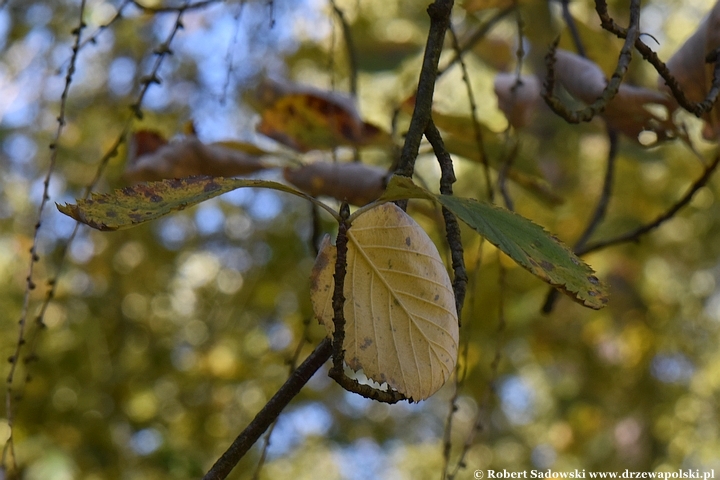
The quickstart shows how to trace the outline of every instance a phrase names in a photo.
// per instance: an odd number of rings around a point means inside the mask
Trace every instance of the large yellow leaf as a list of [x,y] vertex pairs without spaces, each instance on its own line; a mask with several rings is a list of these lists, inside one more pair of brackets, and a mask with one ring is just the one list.
[[[458,321],[450,279],[435,246],[422,228],[395,204],[387,203],[372,209],[357,217],[348,232],[347,274],[344,283],[345,307],[345,358],[349,367],[356,371],[362,369],[368,378],[383,383],[414,400],[426,399],[437,391],[451,375],[457,361]],[[332,302],[336,249],[326,237],[313,270],[311,298],[316,315],[331,337],[334,330]]]

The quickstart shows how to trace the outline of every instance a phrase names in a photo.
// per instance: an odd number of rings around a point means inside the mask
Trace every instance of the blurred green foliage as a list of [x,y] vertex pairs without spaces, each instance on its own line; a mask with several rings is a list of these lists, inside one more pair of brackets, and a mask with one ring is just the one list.
[[[312,210],[304,200],[273,192],[241,190],[136,229],[104,234],[83,228],[65,254],[73,223],[50,206],[44,210],[39,238],[23,358],[34,350],[38,360],[20,364],[13,386],[14,453],[23,479],[199,478],[285,380],[299,343],[301,361],[325,333],[311,316],[308,275],[314,258]],[[538,313],[548,288],[468,230],[463,231],[471,280],[461,330],[463,372],[450,441],[453,467],[479,414],[481,421],[458,478],[469,478],[474,469],[535,469],[606,471],[694,468],[720,471],[720,289],[720,219],[715,178],[677,216],[637,243],[606,248],[585,258],[611,287],[610,305],[597,313],[561,298],[551,316]],[[132,129],[151,128],[172,137],[191,119],[203,141],[244,140],[271,145],[253,132],[257,116],[242,98],[265,75],[285,77],[323,89],[346,89],[349,64],[340,27],[329,5],[309,0],[300,2],[219,2],[184,12],[182,24],[159,70],[161,85],[151,85],[143,104],[143,120],[132,120]],[[36,0],[6,1],[0,11],[0,359],[15,352],[37,212],[50,155],[80,2]],[[260,478],[439,478],[443,467],[443,433],[454,387],[451,383],[425,403],[387,406],[345,392],[319,372],[279,419]],[[96,39],[82,46],[70,91],[50,194],[52,203],[78,199],[131,116],[142,76],[150,73],[157,49],[171,33],[178,12],[144,12],[127,0],[88,0],[83,16],[83,37]],[[550,115],[522,132],[508,132],[492,91],[492,77],[507,60],[508,48],[482,49],[483,42],[498,42],[515,51],[516,23],[512,14],[499,22],[466,58],[493,166],[518,144],[517,170],[545,178],[564,202],[553,207],[512,182],[508,187],[516,209],[570,245],[580,236],[600,194],[609,143],[600,121],[573,127]],[[337,1],[355,37],[359,68],[359,106],[365,118],[390,130],[393,112],[415,88],[428,22],[424,3],[401,0]],[[649,221],[676,202],[703,167],[687,146],[675,141],[647,150],[622,137],[608,215],[593,238],[607,238]],[[710,5],[709,1],[652,0],[643,7],[643,30],[660,41],[659,54],[665,59],[691,34]],[[610,70],[622,43],[599,30],[592,2],[576,0],[570,6],[594,61]],[[458,66],[437,81],[436,110],[469,118],[470,110]],[[456,157],[456,195],[485,198],[482,168],[476,160]],[[123,144],[94,190],[104,191],[125,185],[122,174],[127,148]],[[438,212],[418,203],[409,209],[446,253]],[[462,40],[495,11],[468,14],[456,6],[453,25]],[[417,165],[418,179],[436,185],[436,162],[424,146]],[[60,272],[56,296],[44,315],[45,330],[34,325],[47,285]],[[640,85],[655,86],[652,68],[635,58],[628,79]],[[239,464],[230,478],[252,478],[260,453],[259,446]],[[700,142],[698,121],[684,119],[701,155],[711,157],[713,145]],[[362,160],[389,167],[390,152],[368,150]],[[627,20],[626,1],[609,3],[620,24]],[[540,15],[524,18],[529,33],[546,28]],[[0,414],[0,443],[10,435],[4,401]],[[546,14],[558,31],[562,26],[555,1]],[[549,7],[538,0],[520,3],[532,11]],[[320,230],[333,232],[332,220],[321,217]],[[398,143],[408,118],[399,116]],[[147,7],[184,3],[145,1]],[[123,16],[98,32],[122,8]],[[544,54],[540,44],[527,61]],[[5,466],[14,464],[6,449]],[[279,179],[272,170],[262,178]]]

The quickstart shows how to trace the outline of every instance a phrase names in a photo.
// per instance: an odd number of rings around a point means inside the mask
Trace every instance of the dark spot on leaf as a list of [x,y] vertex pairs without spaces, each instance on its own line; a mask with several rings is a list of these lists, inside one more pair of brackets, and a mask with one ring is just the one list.
[[137,195],[137,193],[134,188],[130,187],[126,187],[122,189],[122,193],[125,195],[129,196],[133,196]]
[[541,261],[541,266],[544,270],[549,272],[554,270],[555,268],[555,266],[550,262],[546,260],[542,260],[544,261]]
[[592,275],[588,277],[588,281],[594,285],[599,285],[599,282],[598,278]]
[[163,197],[162,197],[158,195],[154,194],[150,196],[150,200],[155,203],[158,203],[163,201]]
[[220,188],[221,188],[219,184],[213,182],[209,182],[211,183],[206,184],[203,190],[205,191],[203,192],[209,192],[217,190]]
[[411,239],[408,235],[408,237],[406,237],[405,242],[406,246],[410,247],[411,245]]
[[598,295],[597,292],[593,291],[588,291],[588,295],[592,297],[594,297]]
[[371,346],[373,342],[371,338],[366,337],[363,342],[359,347],[360,349],[364,351],[365,350],[370,346]]
[[436,294],[434,298],[435,299],[433,300],[437,302],[439,299],[439,294]]
[[113,218],[117,217],[117,212],[113,210],[108,210],[106,213],[107,216],[111,218]]

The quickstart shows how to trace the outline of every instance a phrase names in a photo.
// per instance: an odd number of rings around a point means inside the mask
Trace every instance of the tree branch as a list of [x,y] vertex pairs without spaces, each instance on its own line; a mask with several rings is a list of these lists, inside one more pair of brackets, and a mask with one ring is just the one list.
[[691,201],[695,193],[701,188],[706,185],[716,168],[720,162],[720,155],[718,155],[712,163],[706,167],[702,174],[687,191],[684,196],[664,213],[651,222],[647,224],[625,233],[609,239],[590,244],[585,247],[578,249],[577,254],[584,255],[610,246],[628,242],[638,241],[641,236],[655,229],[674,216],[677,212]]
[[436,0],[427,9],[431,22],[422,66],[419,78],[415,105],[410,124],[400,156],[400,160],[395,173],[402,176],[411,177],[414,171],[414,166],[419,150],[420,143],[427,124],[431,116],[432,104],[439,59],[443,45],[446,31],[449,25],[449,20],[454,0]]
[[[680,106],[699,117],[712,109],[720,94],[720,58],[718,58],[718,51],[711,52],[705,60],[709,63],[715,63],[711,88],[704,100],[700,102],[692,102],[687,99],[678,81],[673,77],[665,63],[661,61],[655,52],[637,37],[634,41],[634,46],[642,56],[644,60],[648,61],[656,70],[670,89],[673,96]],[[608,14],[606,0],[596,0],[596,10],[600,18],[602,28],[621,38],[627,39],[629,31],[616,24]]]

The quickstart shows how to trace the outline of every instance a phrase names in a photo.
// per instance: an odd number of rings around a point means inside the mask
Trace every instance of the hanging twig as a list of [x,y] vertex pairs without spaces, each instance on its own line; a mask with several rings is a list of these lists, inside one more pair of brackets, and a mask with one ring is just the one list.
[[[442,211],[446,230],[446,236],[451,253],[452,265],[454,276],[452,283],[458,319],[460,324],[462,310],[466,293],[468,279],[464,261],[464,255],[459,224],[454,214],[444,207]],[[447,151],[440,133],[431,118],[425,130],[425,135],[432,146],[441,169],[440,193],[444,195],[453,195],[453,185],[456,180],[451,156]]]
[[630,25],[627,31],[625,41],[620,53],[616,68],[614,72],[602,93],[591,105],[580,110],[574,111],[568,109],[554,93],[555,83],[555,54],[559,40],[559,37],[550,48],[546,57],[547,74],[541,94],[548,106],[557,114],[570,123],[588,122],[604,110],[607,105],[616,95],[622,82],[624,76],[628,69],[632,56],[633,46],[639,35],[639,25],[640,11],[639,0],[631,0],[630,11]]
[[498,11],[482,25],[468,38],[446,65],[438,70],[437,77],[441,77],[443,75],[460,60],[461,56],[463,55],[472,48],[488,34],[493,27],[515,9],[514,4]]
[[[711,87],[703,102],[692,102],[688,100],[677,80],[673,77],[665,63],[661,61],[655,52],[637,37],[634,41],[634,46],[646,61],[653,66],[669,88],[673,96],[680,106],[699,117],[712,109],[720,94],[720,61],[717,50],[707,55],[706,62],[715,64]],[[600,18],[602,28],[621,38],[627,39],[629,31],[617,25],[609,15],[605,0],[596,0],[596,10]]]
[[673,205],[665,212],[649,223],[625,233],[609,239],[589,244],[575,252],[579,255],[584,255],[614,245],[630,242],[634,242],[639,240],[641,236],[652,231],[674,216],[677,212],[691,201],[695,193],[701,188],[706,185],[716,168],[720,162],[720,155],[718,155],[713,162],[706,167],[701,175],[692,185],[681,199]]
[[356,98],[358,93],[357,90],[357,79],[358,75],[357,58],[351,31],[350,26],[347,22],[343,11],[338,6],[334,0],[331,0],[330,2],[334,12],[340,23],[346,47],[348,61],[349,89],[351,96]]
[[33,234],[26,284],[18,327],[17,340],[15,350],[9,358],[10,368],[6,381],[6,394],[5,398],[6,414],[9,430],[9,434],[3,449],[1,464],[4,470],[7,466],[7,454],[12,457],[12,465],[13,474],[17,473],[17,461],[14,449],[14,428],[13,383],[23,347],[26,343],[25,334],[30,302],[30,294],[36,287],[34,280],[35,265],[39,260],[37,249],[37,244],[42,222],[42,217],[46,206],[50,199],[49,192],[50,182],[53,176],[57,162],[58,150],[58,145],[66,124],[66,111],[68,95],[73,76],[76,70],[76,64],[80,48],[82,31],[86,25],[83,20],[86,1],[82,0],[79,9],[79,24],[72,32],[75,38],[72,50],[72,54],[65,80],[65,84],[61,97],[59,114],[57,118],[57,127],[50,148],[50,157],[48,169],[43,184],[43,190]]

